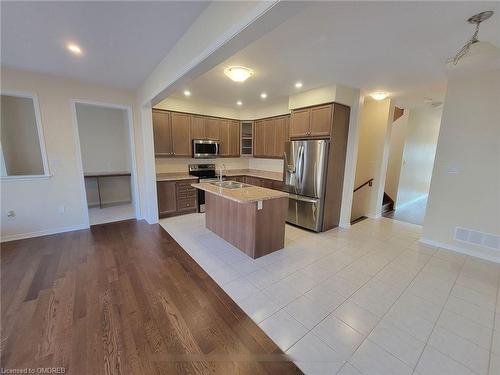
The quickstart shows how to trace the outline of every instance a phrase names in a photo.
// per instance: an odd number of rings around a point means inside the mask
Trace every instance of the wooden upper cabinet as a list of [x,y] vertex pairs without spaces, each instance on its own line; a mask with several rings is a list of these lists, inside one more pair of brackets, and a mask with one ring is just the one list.
[[229,146],[230,142],[229,131],[229,121],[227,120],[219,120],[219,155],[222,156],[229,156],[230,154]]
[[153,124],[154,146],[155,155],[163,156],[167,156],[172,155],[173,149],[172,151],[171,128],[171,116],[170,112],[153,110],[152,116]]
[[205,139],[206,137],[206,117],[202,116],[200,116],[192,115],[191,120],[191,135],[192,139]]
[[220,138],[219,127],[220,129],[219,123],[220,119],[216,118],[208,117],[207,119],[206,117],[205,128],[205,135],[207,139],[215,140],[219,140]]
[[254,156],[262,157],[265,156],[265,133],[264,122],[263,120],[259,120],[254,122]]
[[171,115],[172,148],[174,156],[191,156],[191,115],[182,113],[177,113],[173,112]]
[[305,108],[303,109],[293,110],[291,114],[290,127],[290,138],[301,138],[309,136],[310,126],[310,108]]
[[275,141],[275,152],[274,156],[277,157],[282,158],[284,154],[284,146],[285,142],[289,140],[289,126],[290,120],[289,116],[284,116],[275,119],[275,136],[276,134]]
[[330,137],[332,124],[333,106],[332,104],[323,105],[293,110],[291,115],[290,130],[290,138],[311,138]]
[[264,119],[264,156],[271,157],[275,157],[275,144],[276,134],[275,121],[274,117],[269,119]]
[[230,156],[240,156],[240,122],[238,121],[230,120],[229,123],[229,152]]
[[332,116],[333,108],[332,104],[327,104],[329,105],[324,105],[310,108],[311,113],[310,122],[310,131],[309,135],[312,137],[329,137],[331,133],[332,121]]

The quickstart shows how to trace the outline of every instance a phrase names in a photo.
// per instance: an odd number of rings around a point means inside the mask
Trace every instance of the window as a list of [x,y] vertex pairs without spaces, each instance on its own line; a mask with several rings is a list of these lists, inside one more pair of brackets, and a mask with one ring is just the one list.
[[35,97],[28,95],[1,93],[0,145],[1,170],[0,177],[5,178],[48,176],[48,169],[38,107],[38,103]]

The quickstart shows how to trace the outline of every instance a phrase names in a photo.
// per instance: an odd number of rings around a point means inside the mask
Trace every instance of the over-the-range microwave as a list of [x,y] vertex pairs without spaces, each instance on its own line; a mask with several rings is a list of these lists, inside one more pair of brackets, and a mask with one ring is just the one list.
[[193,158],[201,159],[204,158],[216,158],[219,153],[219,145],[218,141],[213,140],[201,139],[194,139],[192,148],[193,152]]

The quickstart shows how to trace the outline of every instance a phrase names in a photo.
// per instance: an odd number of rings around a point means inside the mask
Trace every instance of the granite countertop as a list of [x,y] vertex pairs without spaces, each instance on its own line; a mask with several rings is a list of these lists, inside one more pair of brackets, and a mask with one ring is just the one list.
[[[267,171],[252,169],[234,169],[230,170],[224,170],[223,173],[227,177],[244,175],[253,177],[269,179],[278,181],[282,181],[283,175],[281,172],[277,172]],[[217,173],[218,175],[218,170]]]
[[156,175],[156,181],[167,181],[186,180],[190,180],[197,179],[197,177],[187,174],[189,173],[178,172],[176,173],[160,173]]
[[191,186],[222,197],[241,203],[248,203],[285,197],[289,197],[287,193],[275,190],[249,185],[245,187],[234,189],[221,188],[210,183],[193,183]]

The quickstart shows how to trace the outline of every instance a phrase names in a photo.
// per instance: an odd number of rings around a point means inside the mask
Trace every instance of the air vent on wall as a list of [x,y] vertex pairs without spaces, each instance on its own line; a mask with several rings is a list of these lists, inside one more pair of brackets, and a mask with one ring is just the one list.
[[486,247],[497,250],[500,250],[500,236],[498,235],[481,232],[467,229],[459,227],[456,227],[454,235],[454,239],[458,241],[469,243],[480,246]]

